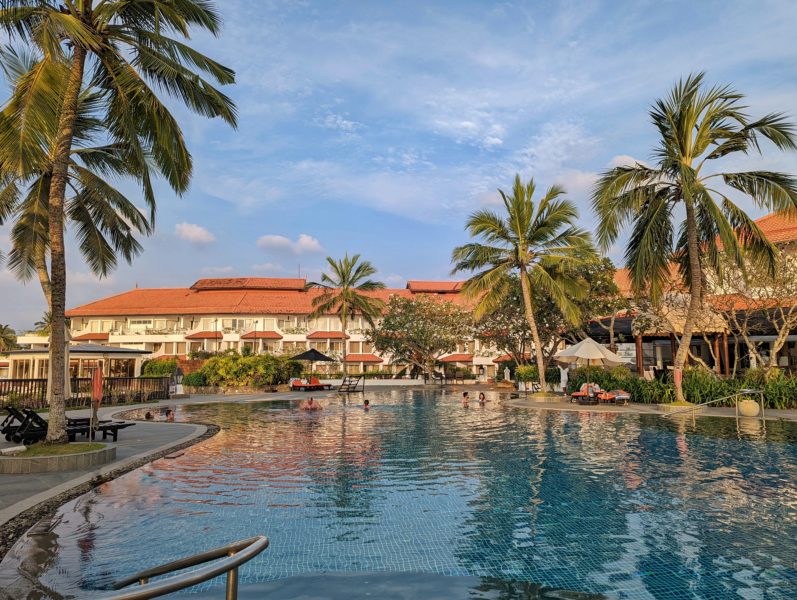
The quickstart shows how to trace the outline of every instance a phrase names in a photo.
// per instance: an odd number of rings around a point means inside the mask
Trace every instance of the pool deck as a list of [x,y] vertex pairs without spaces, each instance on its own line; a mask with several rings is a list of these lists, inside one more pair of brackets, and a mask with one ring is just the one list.
[[[187,444],[206,434],[208,427],[199,424],[138,421],[134,427],[123,430],[119,435],[116,460],[100,468],[80,471],[18,475],[0,475],[0,527],[36,506],[63,495],[96,479],[120,474],[154,457],[161,456],[173,448]],[[514,408],[592,413],[663,414],[654,405],[634,404],[623,406],[607,405],[583,406],[568,402],[537,402],[524,398],[522,392],[518,398],[511,398],[508,391],[478,386],[454,386],[444,387],[449,393],[456,394],[463,390],[474,392],[489,390],[498,394],[505,405]],[[105,407],[100,409],[100,418],[111,418],[114,414],[136,408],[155,408],[168,406],[225,402],[236,403],[295,400],[313,397],[319,399],[335,395],[335,391],[309,393],[303,392],[227,395],[201,395],[149,404]],[[767,420],[781,419],[797,422],[797,410],[766,410]],[[734,417],[734,408],[708,407],[701,416]],[[90,416],[88,410],[69,411],[69,416],[76,417]],[[0,449],[11,447],[11,443],[1,440]],[[426,386],[426,389],[440,390],[440,386]]]

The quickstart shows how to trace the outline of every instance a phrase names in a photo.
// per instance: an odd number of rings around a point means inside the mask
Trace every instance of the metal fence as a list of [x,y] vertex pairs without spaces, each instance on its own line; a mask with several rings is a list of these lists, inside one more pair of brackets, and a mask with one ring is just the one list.
[[[170,377],[116,377],[105,379],[103,383],[103,404],[129,404],[169,398]],[[47,379],[0,379],[0,405],[11,404],[27,408],[39,409],[47,407]],[[91,397],[91,378],[71,378],[71,395],[66,402],[67,408],[89,407]]]

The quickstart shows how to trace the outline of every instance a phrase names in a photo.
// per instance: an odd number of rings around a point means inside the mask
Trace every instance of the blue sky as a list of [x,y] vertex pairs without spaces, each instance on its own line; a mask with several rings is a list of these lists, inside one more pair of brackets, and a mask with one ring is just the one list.
[[[462,225],[469,211],[496,203],[496,187],[508,188],[515,173],[536,178],[539,188],[561,183],[579,207],[583,226],[595,227],[587,196],[597,172],[630,159],[647,160],[656,137],[646,113],[653,100],[667,93],[675,81],[693,71],[706,70],[711,82],[731,83],[748,96],[751,114],[780,111],[797,114],[797,8],[792,1],[730,2],[726,1],[446,2],[359,2],[228,0],[219,3],[225,23],[219,39],[199,35],[193,45],[236,70],[238,83],[227,90],[240,108],[239,128],[235,131],[175,107],[195,159],[195,175],[190,191],[180,199],[161,185],[156,232],[144,241],[145,252],[130,266],[124,265],[108,278],[98,282],[73,252],[69,257],[69,307],[134,287],[187,286],[201,276],[317,276],[325,256],[359,253],[373,262],[388,285],[403,286],[407,278],[448,279],[451,248],[466,241]],[[22,285],[4,271],[0,275],[0,321],[21,329],[30,327],[45,307],[37,281]],[[797,156],[770,151],[763,157],[723,165],[728,168],[756,166],[797,172]],[[610,253],[616,260],[622,256],[622,241]],[[0,228],[0,245],[7,246],[7,229]]]

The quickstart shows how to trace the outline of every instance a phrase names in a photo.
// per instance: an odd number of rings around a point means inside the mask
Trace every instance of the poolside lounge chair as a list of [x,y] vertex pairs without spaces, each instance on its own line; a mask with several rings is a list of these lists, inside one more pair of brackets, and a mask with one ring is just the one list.
[[12,441],[12,435],[30,419],[13,406],[4,407],[9,415],[0,424],[0,434],[4,435],[7,441]]
[[308,381],[309,385],[313,386],[312,389],[319,390],[331,390],[333,386],[329,384],[322,384],[319,379],[315,377],[311,377]]
[[571,393],[571,402],[577,402],[580,404],[597,404],[598,402],[597,395],[602,391],[598,385],[593,383],[584,383],[578,391]]
[[609,393],[614,395],[614,400],[615,404],[629,405],[628,404],[631,398],[631,393],[624,390],[611,390]]

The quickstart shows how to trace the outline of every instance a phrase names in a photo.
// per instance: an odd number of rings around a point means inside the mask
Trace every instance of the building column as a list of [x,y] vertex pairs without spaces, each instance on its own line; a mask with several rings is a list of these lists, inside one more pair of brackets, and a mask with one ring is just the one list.
[[643,338],[641,334],[635,335],[636,368],[638,376],[643,376],[644,372],[644,365],[643,342]]
[[719,334],[715,334],[712,345],[713,345],[713,353],[715,362],[714,369],[713,369],[717,374],[721,374],[721,361],[719,339]]

